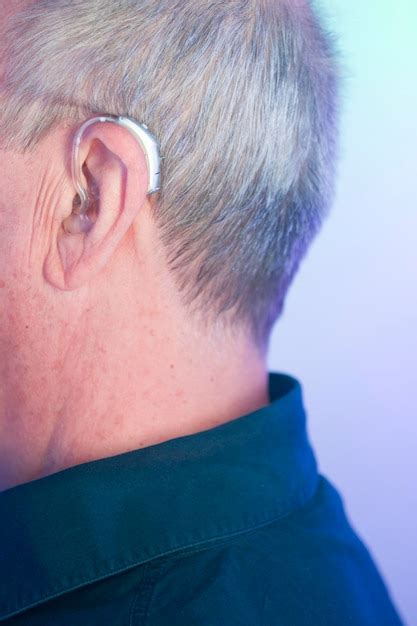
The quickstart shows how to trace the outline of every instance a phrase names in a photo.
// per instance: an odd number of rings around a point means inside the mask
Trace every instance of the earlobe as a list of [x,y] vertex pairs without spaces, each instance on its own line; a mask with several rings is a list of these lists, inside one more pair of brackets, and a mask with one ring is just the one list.
[[77,234],[62,232],[53,240],[44,263],[43,272],[44,278],[53,286],[58,289],[65,291],[71,291],[83,285],[82,284],[83,276],[77,270],[77,266],[83,255],[83,250],[84,246],[82,233]]

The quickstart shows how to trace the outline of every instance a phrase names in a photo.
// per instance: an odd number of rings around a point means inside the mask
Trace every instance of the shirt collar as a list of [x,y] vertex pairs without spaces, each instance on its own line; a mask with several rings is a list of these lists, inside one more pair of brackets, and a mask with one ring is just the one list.
[[0,620],[60,594],[177,550],[240,533],[286,515],[306,502],[314,494],[318,479],[316,460],[308,439],[301,386],[298,380],[286,374],[269,372],[269,404],[255,411],[210,429],[118,455],[81,464],[9,489],[0,493],[0,578],[3,582],[0,593]]

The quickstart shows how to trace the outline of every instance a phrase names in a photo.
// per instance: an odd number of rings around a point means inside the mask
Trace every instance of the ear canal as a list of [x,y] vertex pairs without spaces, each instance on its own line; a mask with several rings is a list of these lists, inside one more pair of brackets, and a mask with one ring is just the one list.
[[78,234],[88,232],[94,224],[95,219],[93,221],[91,218],[85,211],[87,210],[95,214],[95,218],[96,218],[97,205],[99,200],[99,189],[95,182],[91,180],[88,189],[87,201],[88,205],[87,209],[83,209],[81,199],[78,193],[75,196],[73,202],[73,209],[71,215],[66,218],[63,222],[63,227],[66,233],[71,234]]
[[87,215],[83,213],[77,214],[71,213],[63,222],[63,228],[67,234],[79,234],[87,232],[93,227],[93,223]]

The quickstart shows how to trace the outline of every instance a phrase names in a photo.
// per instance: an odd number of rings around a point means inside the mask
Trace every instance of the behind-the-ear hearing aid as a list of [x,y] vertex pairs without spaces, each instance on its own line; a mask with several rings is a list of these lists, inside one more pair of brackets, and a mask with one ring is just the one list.
[[68,233],[74,233],[87,232],[93,225],[86,212],[92,199],[82,182],[82,172],[80,160],[79,149],[83,134],[87,127],[93,124],[104,122],[110,122],[118,124],[130,131],[144,152],[148,171],[148,195],[155,193],[160,190],[160,179],[161,175],[160,166],[161,160],[158,143],[146,125],[127,116],[101,115],[86,120],[79,128],[74,136],[71,163],[73,181],[78,193],[80,204],[74,207],[71,215],[63,221],[64,230]]

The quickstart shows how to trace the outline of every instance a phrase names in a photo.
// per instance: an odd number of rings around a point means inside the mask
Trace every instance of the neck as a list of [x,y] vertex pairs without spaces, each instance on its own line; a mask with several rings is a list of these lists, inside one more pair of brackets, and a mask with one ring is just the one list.
[[267,371],[263,362],[247,344],[227,340],[216,342],[191,330],[172,333],[168,324],[151,324],[155,311],[147,320],[142,315],[137,323],[131,311],[126,311],[126,319],[110,328],[104,326],[99,316],[92,317],[90,308],[69,334],[71,341],[64,346],[56,339],[56,348],[45,358],[45,351],[36,348],[36,341],[22,343],[9,352],[0,397],[3,401],[0,413],[0,491],[82,463],[119,454],[211,428],[253,411],[269,403]]

